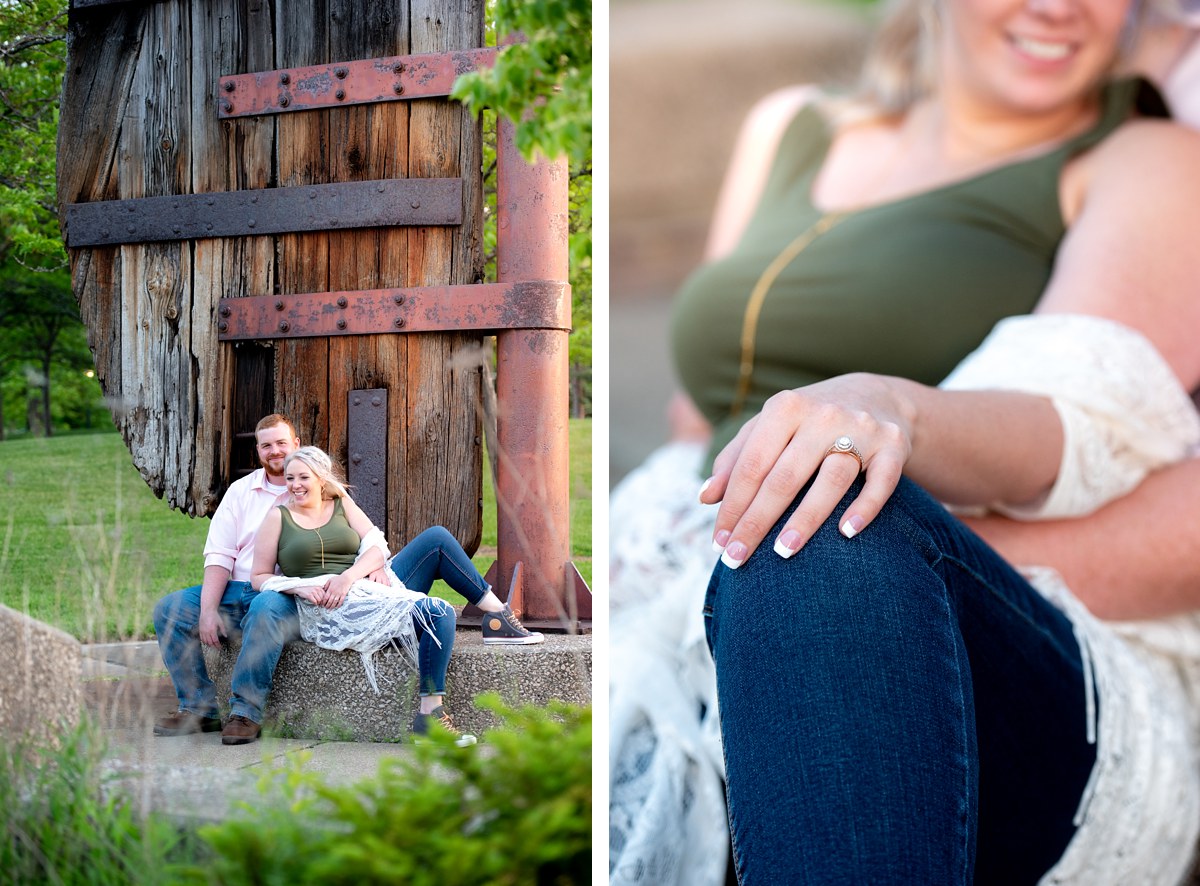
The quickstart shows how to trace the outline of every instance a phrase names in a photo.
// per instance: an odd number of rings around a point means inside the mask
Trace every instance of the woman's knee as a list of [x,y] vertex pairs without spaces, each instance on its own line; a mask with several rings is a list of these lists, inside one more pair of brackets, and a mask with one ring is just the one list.
[[428,547],[442,549],[459,546],[456,538],[444,526],[436,525],[428,528],[421,532],[410,544],[420,542]]

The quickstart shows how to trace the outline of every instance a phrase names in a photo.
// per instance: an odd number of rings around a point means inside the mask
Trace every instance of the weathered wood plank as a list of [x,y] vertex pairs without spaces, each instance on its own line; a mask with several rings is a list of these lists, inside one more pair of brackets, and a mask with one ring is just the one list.
[[[123,432],[134,462],[151,488],[174,506],[192,513],[196,508],[189,491],[195,456],[192,420],[196,404],[189,359],[181,353],[180,343],[187,340],[190,325],[191,257],[182,243],[122,247],[121,304],[123,315],[121,346],[122,374],[125,380]],[[190,188],[190,94],[188,72],[176,62],[186,53],[188,28],[186,3],[163,3],[144,7],[144,30],[124,115],[120,119],[121,134],[117,156],[120,199],[186,193]]]
[[[118,190],[116,158],[120,128],[114,122],[124,117],[142,37],[143,16],[138,10],[123,10],[111,16],[70,16],[67,35],[70,74],[64,82],[58,138],[57,195],[60,223],[66,229],[62,206],[77,201],[116,198]],[[109,402],[118,405],[125,395],[121,374],[121,313],[117,305],[121,270],[120,252],[115,248],[71,252],[72,283],[93,354],[98,379]],[[119,428],[125,420],[119,409],[112,408]]]
[[[480,507],[481,470],[480,371],[470,355],[478,352],[479,337],[469,335],[416,336],[409,345],[408,363],[409,389],[421,393],[407,402],[408,444],[404,452],[410,477],[402,520],[418,531],[432,521],[447,526],[469,552],[477,549],[481,530]],[[478,138],[478,131],[460,106],[434,101],[416,101],[410,104],[409,174],[420,177],[459,174],[462,160],[460,142]],[[411,52],[434,52],[483,45],[482,4],[455,3],[450,0],[411,0]],[[409,230],[409,285],[432,285],[450,274],[450,283],[475,282],[476,262],[466,249],[455,262],[454,234],[431,228]],[[477,166],[461,171],[466,176],[477,176]]]
[[[217,342],[216,309],[220,298],[272,293],[275,287],[275,240],[265,236],[233,240],[205,239],[194,242],[194,291],[191,352],[197,365],[208,365],[214,356],[220,355],[212,369],[200,372],[197,387],[195,495],[208,495],[203,510],[211,511],[224,485],[258,465],[252,438],[238,437],[252,430],[259,418],[274,410],[273,349],[256,344],[236,347]],[[223,75],[257,70],[274,63],[274,4],[268,0],[207,0],[193,3],[191,53],[193,149],[192,190],[197,194],[272,187],[275,125],[259,118],[218,123],[215,86]]]
[[[302,442],[328,448],[330,391],[328,386],[329,346],[326,339],[284,342],[276,346],[275,379],[276,401],[282,411],[292,416]],[[326,151],[331,137],[332,114],[319,112],[288,115],[277,119],[277,162],[280,186],[290,186],[333,181]],[[329,31],[332,26],[327,0],[281,0],[276,25],[276,67],[291,67],[329,62]],[[283,235],[277,239],[278,280],[282,292],[305,292],[314,286],[324,289],[329,284],[330,238],[326,233]]]

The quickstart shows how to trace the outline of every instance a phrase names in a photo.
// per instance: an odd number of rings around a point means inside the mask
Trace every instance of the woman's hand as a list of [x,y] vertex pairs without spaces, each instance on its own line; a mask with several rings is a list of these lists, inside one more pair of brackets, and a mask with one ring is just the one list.
[[295,588],[290,591],[293,595],[301,598],[315,605],[324,605],[322,602],[325,592],[323,586],[312,585],[310,586],[303,586]]
[[345,573],[331,577],[322,588],[322,599],[319,605],[332,609],[339,608],[344,602],[353,583],[354,579]]
[[[802,548],[831,513],[863,469],[867,472],[863,491],[847,508],[840,527],[843,534],[851,538],[871,522],[895,489],[912,451],[913,406],[903,394],[904,387],[881,375],[852,374],[775,395],[767,401],[761,413],[749,421],[717,457],[712,478],[702,487],[700,498],[703,503],[721,503],[713,540],[725,564],[734,569],[746,560],[810,479],[814,481],[781,531],[774,550],[787,558]],[[849,452],[831,452],[834,442],[848,436],[862,459]]]

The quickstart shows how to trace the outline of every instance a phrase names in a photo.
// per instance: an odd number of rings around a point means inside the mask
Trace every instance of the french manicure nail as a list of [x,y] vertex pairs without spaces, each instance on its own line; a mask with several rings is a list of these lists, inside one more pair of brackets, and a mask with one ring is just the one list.
[[794,530],[788,530],[780,534],[775,543],[774,548],[775,553],[784,558],[789,558],[795,554],[799,547],[800,538],[799,533]]
[[864,519],[858,515],[854,515],[846,520],[842,525],[840,530],[845,537],[851,539],[861,531],[865,523]]
[[723,553],[730,537],[730,531],[726,530],[721,530],[716,535],[713,541],[713,549],[715,553]]
[[710,487],[713,482],[714,477],[710,477],[706,479],[700,488],[698,494],[698,498],[702,499],[705,492]]
[[737,569],[744,561],[747,554],[747,550],[745,545],[739,542],[734,542],[726,547],[721,556],[721,562],[731,569]]

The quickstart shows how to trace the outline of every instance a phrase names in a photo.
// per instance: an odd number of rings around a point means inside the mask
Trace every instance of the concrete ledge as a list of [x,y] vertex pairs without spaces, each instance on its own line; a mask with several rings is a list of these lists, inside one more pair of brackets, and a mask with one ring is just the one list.
[[0,735],[10,738],[26,738],[37,744],[56,744],[63,734],[78,724],[82,705],[81,644],[68,634],[0,604],[0,648],[5,652],[6,666],[0,669]]
[[[326,651],[304,641],[288,644],[278,664],[264,717],[265,724],[283,737],[385,742],[406,740],[417,700],[416,674],[395,650],[381,651],[375,658],[380,695],[370,690],[359,653]],[[479,631],[459,630],[448,671],[446,703],[460,729],[478,734],[495,724],[492,714],[476,709],[470,702],[479,693],[495,690],[510,703],[544,704],[553,698],[577,704],[591,703],[592,635],[548,635],[544,644],[533,646],[484,646]],[[228,703],[232,668],[240,643],[203,651],[220,703]]]

